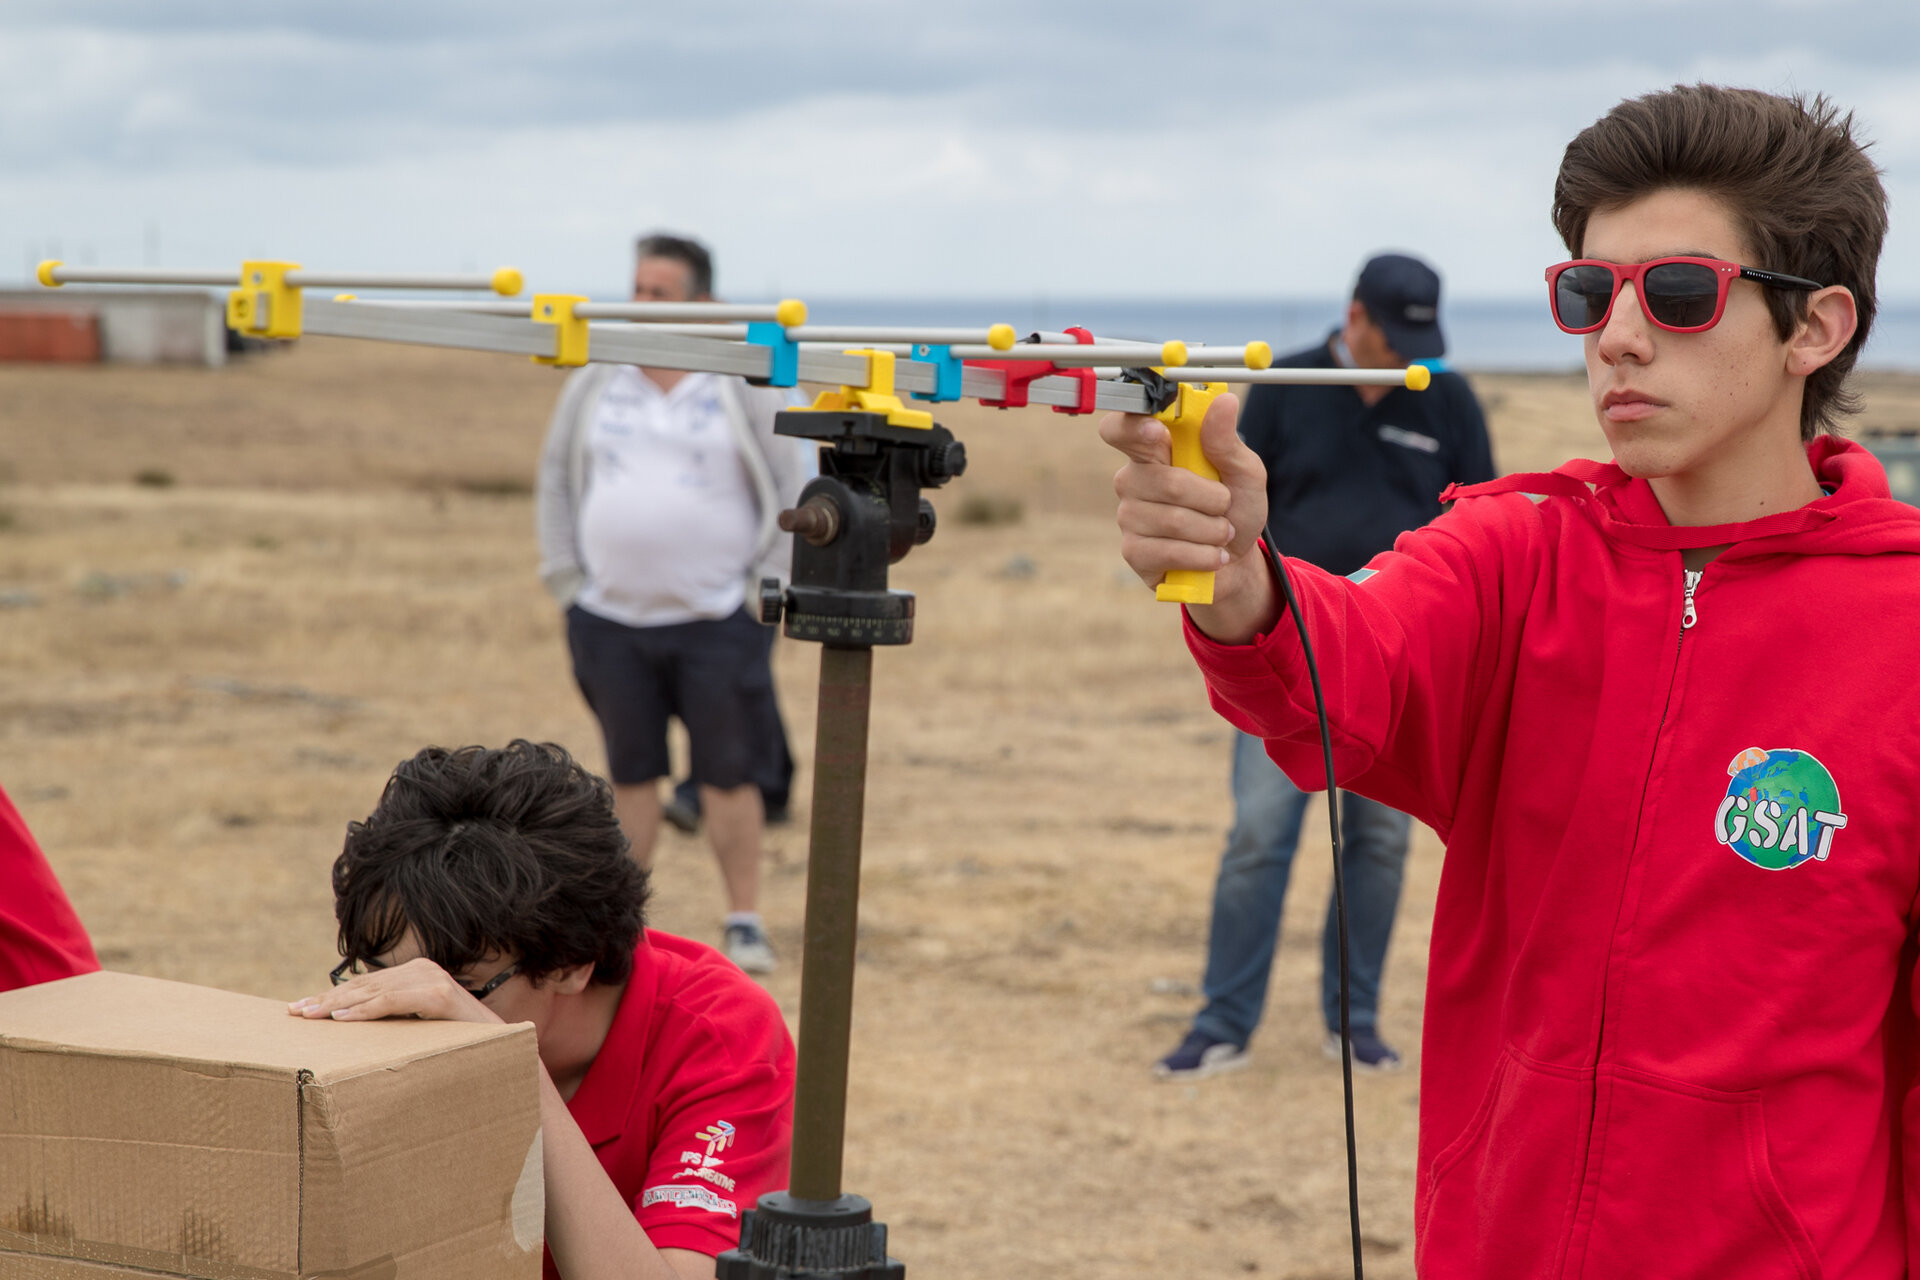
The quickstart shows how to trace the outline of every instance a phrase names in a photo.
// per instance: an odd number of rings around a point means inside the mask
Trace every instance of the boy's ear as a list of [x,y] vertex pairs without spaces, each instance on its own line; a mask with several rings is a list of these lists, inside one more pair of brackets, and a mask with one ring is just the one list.
[[541,985],[559,995],[576,995],[585,990],[592,980],[594,965],[589,962],[552,972],[544,978]]
[[1850,290],[1843,286],[1829,286],[1810,294],[1806,315],[1788,343],[1787,371],[1794,376],[1807,376],[1829,363],[1840,354],[1857,330],[1858,317],[1855,299]]

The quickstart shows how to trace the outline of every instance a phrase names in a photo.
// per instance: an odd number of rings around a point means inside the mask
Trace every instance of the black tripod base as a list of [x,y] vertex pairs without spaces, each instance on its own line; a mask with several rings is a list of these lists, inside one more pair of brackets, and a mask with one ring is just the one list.
[[768,1193],[743,1217],[741,1247],[721,1253],[716,1260],[717,1280],[904,1280],[904,1263],[886,1257],[886,1226],[873,1220],[871,1203],[861,1196],[846,1194],[830,1201],[799,1199],[783,1191]]

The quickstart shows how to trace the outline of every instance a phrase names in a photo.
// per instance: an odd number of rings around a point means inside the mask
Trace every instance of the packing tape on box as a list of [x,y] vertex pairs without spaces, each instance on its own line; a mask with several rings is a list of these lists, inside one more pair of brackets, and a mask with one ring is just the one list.
[[509,1203],[509,1218],[515,1243],[524,1253],[542,1248],[545,1216],[543,1133],[536,1131]]

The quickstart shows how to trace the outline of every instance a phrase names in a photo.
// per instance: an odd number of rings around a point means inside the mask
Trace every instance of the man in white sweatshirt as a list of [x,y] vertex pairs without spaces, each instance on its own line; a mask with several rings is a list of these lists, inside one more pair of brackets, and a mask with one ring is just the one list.
[[[669,775],[667,721],[678,717],[687,729],[693,769],[726,897],[725,952],[747,972],[768,973],[776,962],[757,908],[764,817],[756,769],[768,749],[762,720],[771,695],[771,631],[748,609],[752,585],[763,577],[787,578],[792,542],[775,523],[818,467],[813,445],[772,433],[774,415],[802,401],[789,389],[751,387],[738,377],[591,363],[570,376],[552,418],[542,456],[536,510],[544,583],[564,608],[576,681],[602,728],[619,819],[640,865],[649,868],[663,809],[658,780]],[[703,301],[712,299],[712,257],[698,241],[651,234],[638,241],[633,297],[637,301]]]

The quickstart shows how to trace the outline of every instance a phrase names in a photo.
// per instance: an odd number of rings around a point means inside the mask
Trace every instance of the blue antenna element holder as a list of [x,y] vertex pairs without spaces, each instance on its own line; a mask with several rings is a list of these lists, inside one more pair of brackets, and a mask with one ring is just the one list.
[[911,395],[913,399],[938,402],[953,401],[961,398],[965,363],[952,355],[950,344],[918,343],[913,345],[910,358],[916,362],[932,365],[936,372],[935,388],[930,392],[913,391]]
[[766,386],[791,387],[798,382],[798,344],[788,337],[785,326],[776,321],[748,322],[745,342],[766,347],[770,350],[769,371],[764,381]]

